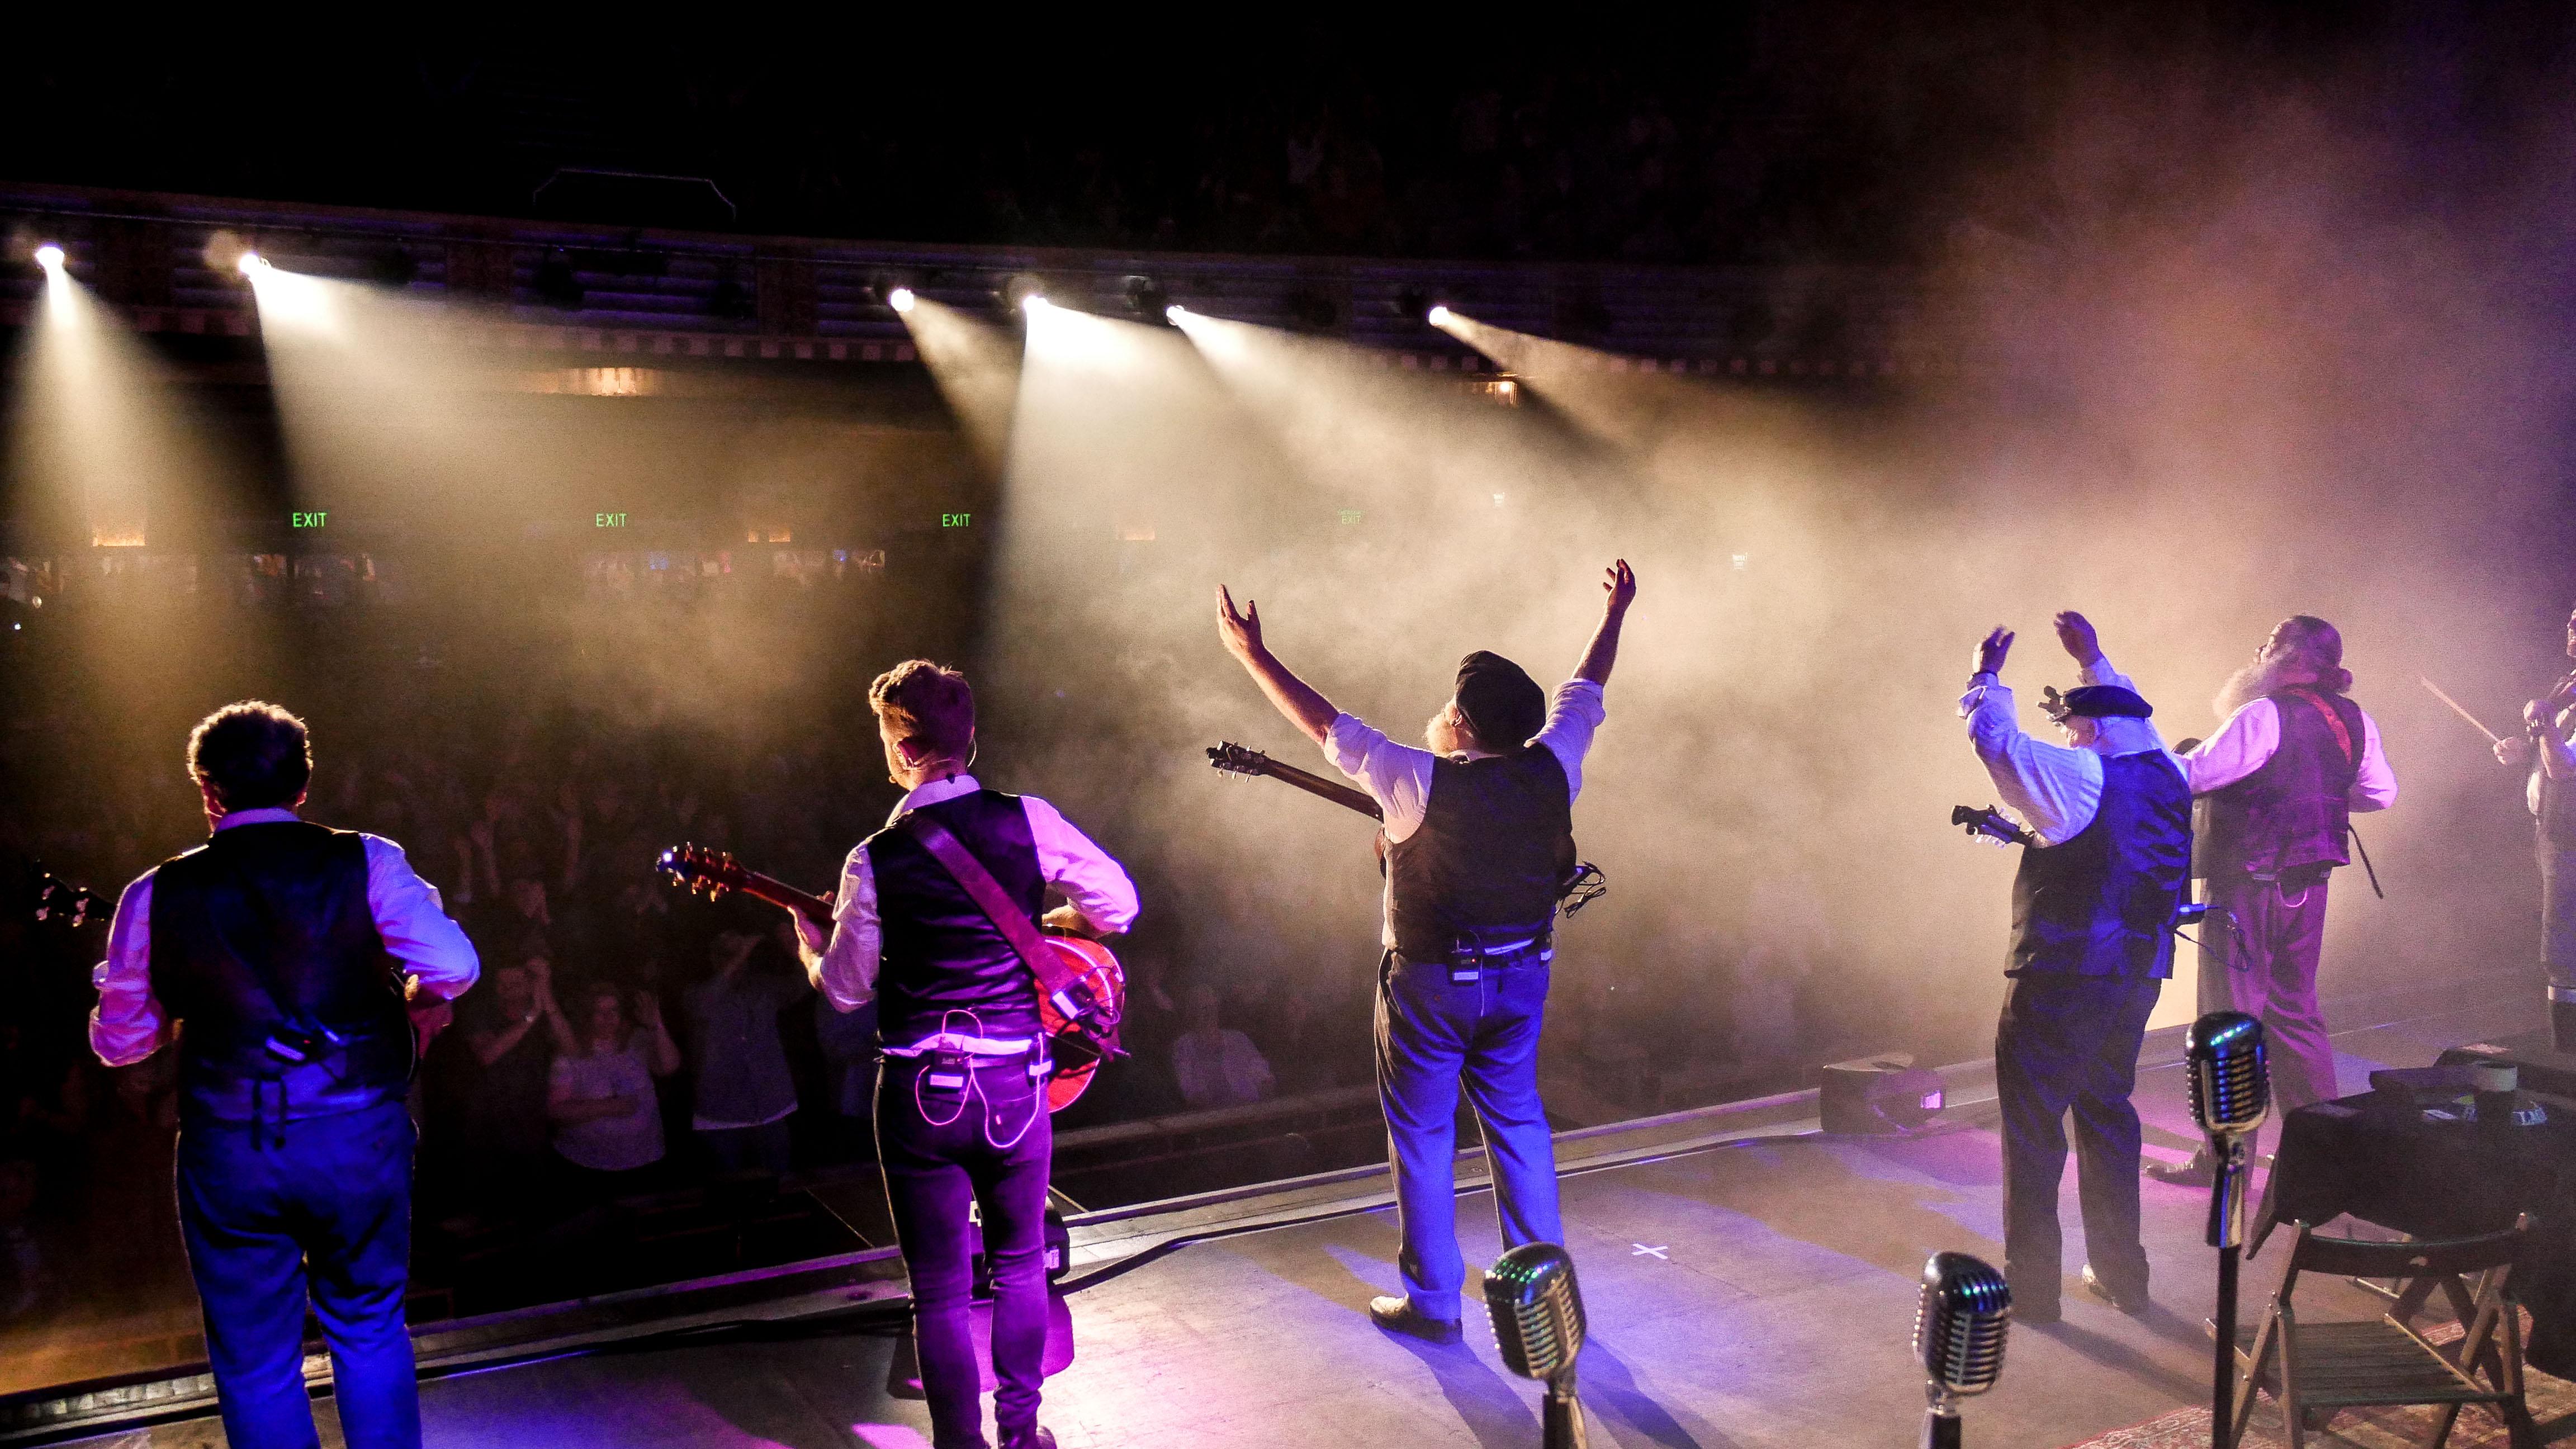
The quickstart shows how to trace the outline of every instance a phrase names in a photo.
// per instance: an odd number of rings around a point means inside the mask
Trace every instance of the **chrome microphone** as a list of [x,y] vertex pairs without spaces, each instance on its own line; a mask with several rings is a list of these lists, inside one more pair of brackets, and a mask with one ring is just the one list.
[[1547,1383],[1543,1439],[1544,1449],[1586,1449],[1589,1440],[1575,1389],[1576,1363],[1587,1330],[1573,1263],[1562,1246],[1546,1243],[1528,1243],[1509,1251],[1484,1275],[1483,1289],[1504,1363],[1512,1372]]
[[1924,1268],[1913,1346],[1926,1374],[1927,1411],[1923,1443],[1927,1449],[1949,1449],[1959,1443],[1958,1399],[1986,1392],[1998,1382],[2003,1364],[2011,1306],[2008,1282],[1996,1268],[1969,1254],[1945,1251],[1934,1254]]
[[2196,1122],[2209,1137],[2216,1173],[2206,1240],[2212,1247],[2235,1247],[2242,1243],[2247,1161],[2252,1137],[2269,1114],[2270,1098],[2263,1026],[2254,1016],[2226,1010],[2205,1015],[2192,1025],[2185,1044],[2190,1106]]

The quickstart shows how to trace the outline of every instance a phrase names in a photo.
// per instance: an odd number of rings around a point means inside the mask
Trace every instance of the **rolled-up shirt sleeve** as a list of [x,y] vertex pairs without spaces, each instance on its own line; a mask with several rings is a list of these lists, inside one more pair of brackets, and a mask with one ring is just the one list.
[[106,957],[95,968],[91,977],[99,998],[88,1025],[92,1049],[104,1064],[119,1068],[145,1059],[171,1039],[171,1024],[151,989],[149,928],[153,873],[147,872],[127,887],[112,918]]
[[1132,926],[1141,909],[1137,891],[1123,867],[1044,799],[1024,795],[1023,808],[1029,822],[1043,879],[1060,891],[1093,929],[1104,934],[1124,932]]
[[1384,834],[1390,843],[1402,842],[1418,829],[1425,815],[1437,757],[1428,751],[1398,743],[1347,712],[1334,720],[1323,743],[1324,753],[1333,766],[1359,785],[1379,804]]
[[1960,701],[1960,713],[1967,721],[1971,744],[2006,805],[2045,843],[2060,844],[2082,832],[2099,809],[2103,777],[2100,757],[2090,751],[2045,744],[2030,737],[2018,727],[2014,697],[2009,687],[1996,683],[1974,683]]
[[2355,782],[2348,794],[2348,808],[2356,813],[2383,810],[2393,805],[2397,797],[2397,781],[2383,751],[2381,736],[2376,723],[2365,712],[2363,716],[2364,732],[2363,751]]
[[1579,797],[1582,784],[1582,768],[1597,731],[1606,716],[1603,685],[1578,678],[1560,686],[1553,697],[1546,723],[1534,740],[1556,755],[1568,779],[1569,799]]
[[2246,777],[2266,763],[2279,748],[2280,728],[2277,705],[2269,698],[2250,701],[2230,715],[2215,732],[2189,753],[2179,757],[2194,795],[2213,793]]
[[368,897],[371,913],[387,951],[418,979],[423,992],[451,1001],[469,989],[479,977],[479,954],[461,927],[445,913],[439,892],[410,866],[400,845],[369,834],[363,838],[368,868]]
[[838,1012],[852,1012],[872,999],[882,960],[882,931],[876,887],[865,843],[848,853],[833,903],[833,931],[821,956],[808,962],[809,978]]

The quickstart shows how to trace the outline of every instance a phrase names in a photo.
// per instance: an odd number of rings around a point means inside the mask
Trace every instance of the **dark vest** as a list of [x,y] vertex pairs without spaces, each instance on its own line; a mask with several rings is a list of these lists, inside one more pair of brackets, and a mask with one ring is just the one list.
[[2309,867],[2332,867],[2349,863],[2349,793],[2357,778],[2366,728],[2360,707],[2341,694],[2301,688],[2271,694],[2279,721],[2279,748],[2249,776],[2211,794],[2194,874],[2204,878],[2223,879],[2249,875],[2271,879]]
[[[1032,1038],[1040,1035],[1038,989],[1032,973],[999,930],[939,862],[905,832],[888,827],[865,842],[877,892],[883,936],[878,1001],[881,1040],[905,1046],[946,1029],[992,1038]],[[1041,912],[1045,888],[1026,813],[1018,796],[985,789],[917,809],[951,832],[985,867],[1034,924]]]
[[2183,896],[2191,851],[2191,794],[2182,774],[2161,751],[2149,751],[2105,759],[2102,799],[2093,820],[2073,838],[2057,846],[2025,848],[2013,889],[2013,926],[2007,973],[2061,973],[2091,976],[2136,975],[2160,979],[2170,976],[2174,940],[2170,929]]
[[[167,1014],[186,1023],[179,1041],[182,1110],[199,1117],[230,1122],[294,1120],[354,1111],[404,1096],[416,1058],[395,962],[383,945],[367,899],[367,859],[361,836],[296,820],[238,826],[215,832],[208,844],[163,863],[154,875],[150,907],[150,964],[153,992]],[[291,1017],[338,1033],[345,1044],[302,1065],[283,1061],[264,1045]]]
[[1511,755],[1465,761],[1437,759],[1423,823],[1388,852],[1390,914],[1397,950],[1411,959],[1441,960],[1478,936],[1490,942],[1549,933],[1571,847],[1571,814],[1568,783],[1561,761],[1544,745],[1530,745]]
[[[2536,762],[2533,769],[2538,778],[2539,808],[2534,824],[2542,840],[2561,849],[2576,848],[2576,781],[2562,781],[2551,778]],[[2557,739],[2567,739],[2562,716],[2553,721],[2552,734]]]

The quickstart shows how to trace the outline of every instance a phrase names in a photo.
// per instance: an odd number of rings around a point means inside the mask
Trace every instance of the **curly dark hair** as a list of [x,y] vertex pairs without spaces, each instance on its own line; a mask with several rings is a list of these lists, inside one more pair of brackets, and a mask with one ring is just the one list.
[[188,736],[187,760],[191,777],[212,787],[219,802],[229,811],[291,805],[304,793],[312,774],[309,735],[305,722],[282,707],[262,701],[240,701],[223,707],[203,719]]

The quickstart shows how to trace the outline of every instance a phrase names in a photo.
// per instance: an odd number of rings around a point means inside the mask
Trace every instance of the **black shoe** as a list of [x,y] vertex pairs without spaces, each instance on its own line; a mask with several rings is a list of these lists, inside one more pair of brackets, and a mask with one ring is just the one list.
[[2187,1187],[2206,1188],[2215,1185],[2215,1161],[2206,1151],[2196,1152],[2188,1162],[2181,1164],[2150,1162],[2144,1166],[2144,1174],[2166,1184]]
[[1461,1322],[1434,1318],[1415,1309],[1408,1296],[1378,1296],[1370,1301],[1368,1311],[1373,1322],[1382,1329],[1415,1337],[1436,1344],[1454,1344],[1463,1341]]
[[1043,1426],[1033,1425],[1025,1434],[1004,1437],[999,1449],[1056,1449],[1056,1440],[1051,1431]]
[[2132,1298],[2115,1293],[2099,1276],[2088,1262],[2083,1268],[2081,1276],[2084,1287],[2095,1297],[2128,1317],[2142,1317],[2149,1309],[2149,1300],[2142,1294]]

